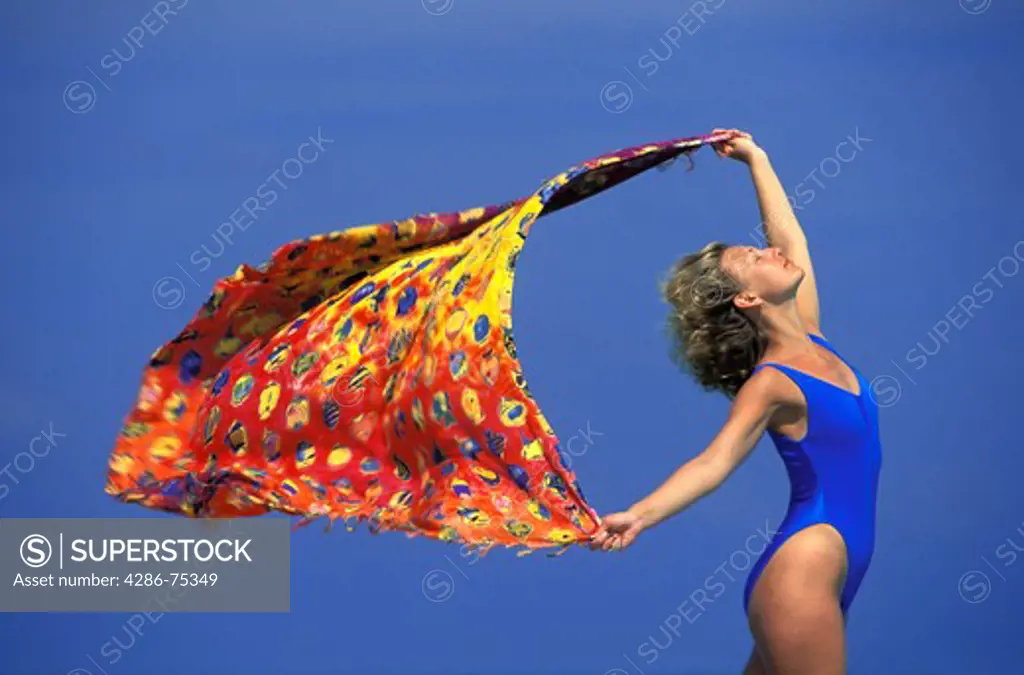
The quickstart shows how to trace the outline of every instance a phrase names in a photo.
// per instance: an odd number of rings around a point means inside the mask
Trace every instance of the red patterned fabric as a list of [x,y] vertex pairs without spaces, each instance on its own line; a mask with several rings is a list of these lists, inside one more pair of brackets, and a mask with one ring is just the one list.
[[192,517],[238,517],[277,511],[304,517],[368,521],[371,527],[487,547],[497,544],[532,549],[586,542],[598,520],[561,457],[558,439],[531,396],[517,356],[510,320],[515,261],[535,220],[718,138],[700,137],[639,146],[593,159],[554,177],[528,197],[497,206],[358,227],[285,245],[260,270],[242,265],[232,277],[219,280],[203,307],[175,338],[157,350],[143,374],[142,387],[110,459],[106,491],[121,500]]

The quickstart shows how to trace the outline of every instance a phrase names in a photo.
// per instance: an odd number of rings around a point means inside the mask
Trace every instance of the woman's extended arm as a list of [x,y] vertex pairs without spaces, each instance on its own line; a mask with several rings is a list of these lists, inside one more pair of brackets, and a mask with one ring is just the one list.
[[739,391],[732,405],[725,424],[712,442],[702,453],[679,468],[656,490],[624,512],[603,517],[600,529],[591,542],[591,548],[615,549],[628,547],[640,532],[669,518],[713,491],[742,463],[759,440],[775,411],[782,402],[773,385],[773,374],[767,372],[753,376]]
[[[793,210],[789,199],[770,162],[767,153],[756,144],[749,134],[736,130],[729,130],[736,134],[735,138],[715,147],[720,155],[735,158],[747,164],[750,170],[758,201],[767,246],[778,248],[782,254],[804,270],[805,276],[798,289],[796,299],[798,310],[807,330],[816,333],[820,333],[820,312],[816,281],[805,234]],[[714,133],[727,131],[717,128]]]

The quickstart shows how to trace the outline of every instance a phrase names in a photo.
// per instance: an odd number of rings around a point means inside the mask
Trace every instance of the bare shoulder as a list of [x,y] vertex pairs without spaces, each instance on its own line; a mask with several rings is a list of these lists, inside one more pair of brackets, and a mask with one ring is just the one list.
[[731,405],[725,429],[738,434],[758,436],[767,428],[792,416],[795,411],[791,403],[801,395],[798,388],[794,394],[788,387],[796,388],[785,375],[774,368],[766,367],[758,370],[740,387]]
[[803,395],[799,388],[790,377],[775,367],[765,366],[748,379],[740,389],[736,399],[738,405],[743,398],[745,405],[763,406],[770,409],[796,404],[803,405]]

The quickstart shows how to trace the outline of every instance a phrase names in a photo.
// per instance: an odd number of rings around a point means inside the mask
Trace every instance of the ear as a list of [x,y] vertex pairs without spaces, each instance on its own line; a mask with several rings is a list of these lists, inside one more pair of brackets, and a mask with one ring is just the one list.
[[741,309],[745,309],[757,307],[763,304],[763,299],[758,296],[747,291],[742,291],[732,298],[735,306]]

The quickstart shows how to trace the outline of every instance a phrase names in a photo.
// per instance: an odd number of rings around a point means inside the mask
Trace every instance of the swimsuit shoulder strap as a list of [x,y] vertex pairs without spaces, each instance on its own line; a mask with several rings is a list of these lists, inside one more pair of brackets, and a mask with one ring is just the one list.
[[765,367],[773,367],[789,377],[802,391],[804,390],[801,381],[806,375],[790,367],[780,363],[774,362],[763,362],[755,367],[752,374],[757,372]]
[[815,334],[809,333],[808,335],[812,341],[824,347],[830,351],[838,356],[839,355],[835,348],[826,339],[821,336]]
[[855,377],[859,375],[858,370],[851,364],[847,361],[845,357],[836,350],[829,341],[822,337],[814,334],[808,333],[811,340],[827,349],[837,357],[853,371]]

